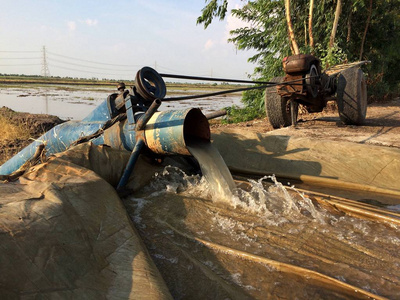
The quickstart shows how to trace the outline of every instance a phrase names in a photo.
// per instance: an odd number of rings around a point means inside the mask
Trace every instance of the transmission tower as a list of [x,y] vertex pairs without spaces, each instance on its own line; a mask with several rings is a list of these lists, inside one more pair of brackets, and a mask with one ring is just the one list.
[[44,45],[42,49],[43,55],[42,64],[41,75],[45,77],[51,76],[50,75],[50,74],[46,58],[46,50]]

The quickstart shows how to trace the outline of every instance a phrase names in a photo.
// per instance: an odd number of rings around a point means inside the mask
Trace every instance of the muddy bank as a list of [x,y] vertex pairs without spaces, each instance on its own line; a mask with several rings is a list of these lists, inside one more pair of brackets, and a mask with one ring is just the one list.
[[334,102],[328,104],[327,108],[323,112],[311,114],[300,111],[297,127],[288,127],[274,130],[266,118],[259,120],[255,120],[238,124],[228,124],[226,125],[216,124],[211,127],[220,130],[227,128],[244,128],[248,131],[262,133],[273,131],[271,134],[311,138],[315,140],[348,141],[363,144],[379,145],[400,148],[400,98],[397,99],[383,103],[373,103],[368,106],[366,122],[363,126],[343,125],[340,120],[336,105]]
[[29,133],[30,139],[23,139],[19,137],[16,137],[12,139],[5,139],[2,137],[0,137],[0,164],[1,164],[10,158],[32,142],[32,139],[36,139],[49,130],[55,126],[64,122],[64,121],[59,118],[55,116],[43,114],[38,114],[22,113],[16,112],[8,108],[3,106],[0,110],[0,118],[6,122],[8,122],[16,126],[21,127]]

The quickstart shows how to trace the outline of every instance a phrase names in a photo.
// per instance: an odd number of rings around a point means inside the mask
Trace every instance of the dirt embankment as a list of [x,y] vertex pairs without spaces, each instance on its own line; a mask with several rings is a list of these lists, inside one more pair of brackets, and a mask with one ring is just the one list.
[[[237,124],[231,124],[223,125],[216,121],[211,121],[211,129],[216,128],[227,128],[244,127],[251,131],[261,133],[271,132],[273,134],[306,137],[317,139],[342,140],[365,144],[370,144],[387,146],[400,148],[400,98],[388,102],[368,105],[367,118],[364,126],[355,126],[343,125],[340,121],[335,103],[330,103],[326,109],[321,113],[311,114],[300,112],[298,123],[296,127],[290,127],[274,130],[266,118]],[[4,107],[0,109],[0,118],[17,126],[22,126],[28,132],[31,139],[16,137],[12,139],[5,139],[0,136],[0,164],[9,159],[23,148],[32,142],[32,140],[38,137],[56,125],[62,123],[62,120],[54,116],[41,114],[17,113],[8,108]]]
[[329,103],[327,107],[323,112],[310,114],[305,112],[300,112],[297,127],[289,127],[273,130],[267,119],[255,120],[238,124],[227,124],[229,125],[215,124],[212,127],[224,128],[246,127],[250,131],[264,133],[271,131],[272,134],[306,137],[317,139],[325,139],[343,141],[347,141],[365,144],[381,145],[400,148],[400,98],[384,103],[376,103],[368,105],[366,123],[362,126],[344,125],[341,123],[335,102]]
[[[11,131],[13,127],[18,128],[15,134],[8,134],[7,137],[3,136],[0,136],[0,164],[3,163],[21,150],[32,142],[32,140],[37,138],[58,124],[65,122],[56,116],[41,114],[19,113],[3,106],[0,110],[0,124],[5,125],[5,124],[10,125]],[[18,132],[23,132],[24,134],[18,136]]]

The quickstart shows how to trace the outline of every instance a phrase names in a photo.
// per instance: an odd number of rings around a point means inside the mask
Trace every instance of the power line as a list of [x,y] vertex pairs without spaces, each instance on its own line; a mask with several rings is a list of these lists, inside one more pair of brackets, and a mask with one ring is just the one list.
[[90,66],[68,62],[63,61],[51,58],[47,59],[52,62],[64,63],[65,64],[77,66],[81,67],[94,69],[105,70],[128,72],[133,72],[132,69],[128,70],[118,70],[111,68],[105,68]]
[[33,66],[42,65],[39,63],[37,64],[0,64],[0,66]]
[[158,69],[162,69],[173,72],[179,73],[180,71],[173,69],[171,69],[167,67],[161,66],[158,62],[157,65]]
[[[116,67],[133,68],[131,67],[140,68],[144,66],[142,65],[124,65],[108,63],[105,63],[93,61],[81,59],[76,58],[55,53],[47,51],[47,53],[51,55],[50,56],[50,58],[48,54],[48,60],[51,61],[64,64],[67,64],[80,67],[87,68],[102,70],[108,70],[122,72],[131,72],[135,74],[136,70],[129,69],[131,70],[124,70],[114,68]],[[88,63],[96,64],[101,65],[112,66],[115,67],[111,69],[109,68],[104,68],[73,63],[71,62],[55,59],[51,57],[51,56],[55,56],[76,61],[80,61]],[[91,72],[84,70],[78,70],[65,67],[60,67],[65,69],[83,72],[95,74],[107,74],[112,75],[108,73],[103,73]],[[179,72],[176,70],[172,69],[161,66],[156,62],[156,66],[163,69],[174,72]],[[56,66],[59,67],[61,66]]]
[[38,53],[42,51],[40,51],[0,51],[0,53]]
[[12,57],[14,58],[9,58],[1,57],[0,60],[26,60],[37,59],[41,59],[41,57],[28,57],[18,58]]
[[50,54],[55,56],[64,57],[62,58],[72,59],[78,61],[86,62],[96,64],[112,66],[132,67],[141,67],[137,65],[129,65],[123,64],[125,65],[114,64],[99,62],[87,60],[81,59],[76,58],[68,56],[58,54],[51,52],[47,52]]
[[[5,61],[10,60],[37,60],[41,59],[41,63],[42,67],[41,72],[45,77],[50,75],[49,66],[61,69],[91,74],[114,76],[127,76],[128,73],[134,75],[138,69],[145,65],[137,65],[115,64],[82,59],[47,51],[44,45],[41,51],[0,51],[0,53],[37,53],[42,52],[42,57],[33,57],[27,56],[18,58],[14,57],[0,58],[0,63],[2,58]],[[155,67],[169,72],[180,73],[180,71],[162,66],[155,60]],[[12,64],[0,64],[0,66],[8,67],[21,66],[29,66],[40,65],[31,63],[25,64],[13,64],[10,62]],[[215,76],[214,70],[211,70],[211,77]],[[98,70],[105,72],[90,71],[86,69]],[[78,68],[70,68],[69,66],[75,66]],[[101,66],[111,66],[112,68],[103,67]],[[84,62],[87,64],[82,64],[78,62]],[[108,71],[112,71],[115,73],[108,73]],[[207,76],[205,71],[203,76]],[[56,61],[56,65],[52,63]],[[64,59],[58,59],[57,57],[62,58]],[[89,64],[95,64],[93,65],[87,65]],[[68,66],[62,66],[67,64]]]
[[103,75],[116,76],[126,76],[126,73],[125,75],[121,74],[102,73],[97,72],[93,72],[84,70],[80,70],[71,68],[64,67],[52,64],[50,65],[53,67],[54,67],[67,70],[80,72],[84,73],[97,74]]

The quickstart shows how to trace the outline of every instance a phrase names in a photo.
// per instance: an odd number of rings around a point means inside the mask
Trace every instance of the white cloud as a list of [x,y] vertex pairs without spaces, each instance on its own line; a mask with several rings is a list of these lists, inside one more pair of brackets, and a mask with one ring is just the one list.
[[[250,27],[251,25],[250,23],[243,21],[237,18],[230,13],[229,14],[226,19],[225,32],[224,40],[226,41],[227,39],[231,38],[230,31],[240,28],[246,27]],[[239,9],[244,6],[242,5],[244,4],[236,4],[235,7],[235,9]]]
[[98,22],[98,20],[96,19],[86,19],[84,22],[89,26],[96,26]]
[[214,42],[210,39],[208,39],[204,46],[204,50],[209,50],[212,46],[213,48]]
[[72,21],[69,21],[67,24],[70,31],[75,31],[76,29],[76,22]]

